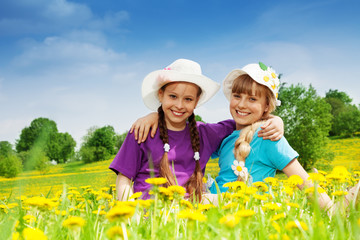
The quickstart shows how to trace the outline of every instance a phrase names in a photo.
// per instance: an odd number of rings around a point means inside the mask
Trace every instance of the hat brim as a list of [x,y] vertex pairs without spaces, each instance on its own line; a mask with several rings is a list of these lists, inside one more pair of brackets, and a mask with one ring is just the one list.
[[[166,84],[174,82],[187,82],[192,83],[200,87],[202,91],[197,106],[198,107],[207,101],[216,94],[220,87],[220,84],[203,75],[189,74],[176,71],[172,70],[158,70],[150,73],[145,77],[142,86],[142,97],[145,105],[151,110],[156,111],[161,104],[158,98],[158,92],[160,88]],[[168,81],[158,81],[159,76],[163,76]]]

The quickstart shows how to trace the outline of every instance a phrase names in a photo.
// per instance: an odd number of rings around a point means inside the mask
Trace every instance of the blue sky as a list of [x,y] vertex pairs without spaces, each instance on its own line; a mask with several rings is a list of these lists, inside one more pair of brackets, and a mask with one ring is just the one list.
[[[140,90],[142,80],[147,73],[165,67],[178,58],[186,58],[199,62],[205,75],[221,83],[226,74],[235,68],[240,68],[249,63],[261,61],[283,74],[282,81],[291,84],[313,85],[321,97],[330,89],[337,89],[348,93],[355,104],[360,104],[360,66],[360,18],[358,13],[360,5],[357,0],[296,1],[194,0],[153,1],[137,0],[91,0],[87,1],[77,0],[0,0],[0,141],[9,141],[13,145],[24,127],[29,126],[32,120],[39,117],[46,117],[55,121],[60,132],[69,132],[80,146],[82,138],[90,127],[112,125],[119,134],[127,131],[134,120],[150,112],[142,102]],[[214,122],[229,118],[228,104],[220,90],[214,98],[195,111],[207,122]]]

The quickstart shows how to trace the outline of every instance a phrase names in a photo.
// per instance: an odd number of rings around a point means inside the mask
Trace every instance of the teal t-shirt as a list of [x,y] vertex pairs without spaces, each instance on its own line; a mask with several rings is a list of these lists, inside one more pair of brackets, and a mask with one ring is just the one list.
[[[293,159],[298,157],[298,153],[292,148],[283,136],[279,141],[264,140],[257,136],[260,129],[260,126],[255,133],[253,138],[250,144],[251,150],[245,161],[245,166],[248,170],[251,177],[249,181],[256,182],[261,181],[268,177],[274,177],[277,169],[281,170],[287,166]],[[221,192],[226,192],[228,188],[223,186],[224,183],[236,181],[237,177],[231,167],[235,159],[234,152],[234,145],[239,136],[241,130],[237,130],[223,140],[217,151],[213,153],[212,158],[216,158],[219,157],[219,165],[220,169],[218,177],[216,177],[216,182],[218,185]],[[211,193],[217,194],[215,183],[214,182],[210,188]]]

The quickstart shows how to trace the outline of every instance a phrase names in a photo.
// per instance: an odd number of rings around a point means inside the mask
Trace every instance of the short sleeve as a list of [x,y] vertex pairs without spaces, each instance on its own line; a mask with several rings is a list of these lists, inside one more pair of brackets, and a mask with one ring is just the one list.
[[130,179],[134,179],[139,171],[141,164],[142,158],[141,144],[138,144],[135,139],[134,134],[128,133],[119,151],[112,162],[109,167],[112,170],[117,174],[120,173],[129,178]]
[[293,159],[298,157],[299,156],[297,152],[291,147],[285,137],[282,137],[281,139],[277,141],[266,140],[265,139],[263,143],[265,148],[265,152],[267,156],[268,159],[275,168],[281,170],[287,166]]
[[213,150],[211,151],[213,152],[219,147],[223,139],[227,137],[229,135],[235,130],[236,126],[235,121],[233,120],[226,120],[216,123],[205,124],[200,122],[198,124],[199,131],[201,132],[202,137],[202,141],[208,141],[203,143]]

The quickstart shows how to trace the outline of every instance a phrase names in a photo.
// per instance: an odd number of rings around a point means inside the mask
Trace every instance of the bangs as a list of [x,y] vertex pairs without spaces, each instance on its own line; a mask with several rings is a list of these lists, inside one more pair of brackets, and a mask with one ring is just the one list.
[[234,93],[241,94],[241,93],[250,95],[254,95],[260,97],[265,90],[266,87],[259,84],[254,81],[249,75],[245,74],[236,78],[233,83],[232,88],[232,93]]

